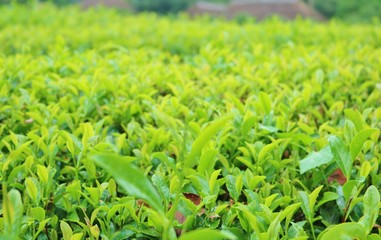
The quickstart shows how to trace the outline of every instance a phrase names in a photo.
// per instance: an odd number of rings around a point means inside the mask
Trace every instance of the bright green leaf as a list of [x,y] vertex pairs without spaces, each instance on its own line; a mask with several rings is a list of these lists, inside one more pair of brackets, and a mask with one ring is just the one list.
[[60,224],[60,228],[62,232],[63,236],[63,239],[66,240],[71,240],[73,233],[73,232],[69,224],[64,221],[61,221]]
[[13,189],[7,193],[6,188],[3,184],[3,204],[2,208],[4,220],[4,233],[8,234],[10,236],[14,237],[18,236],[21,232],[21,227],[23,212],[23,205],[21,197],[21,195],[18,191]]
[[38,184],[37,180],[36,180],[33,178],[27,178],[25,182],[26,186],[27,193],[31,200],[33,201],[37,204],[39,200],[38,198],[39,196],[39,192],[37,184]]
[[133,164],[122,157],[114,154],[97,153],[91,155],[90,159],[103,168],[111,174],[112,174],[116,182],[121,186],[131,195],[144,200],[152,207],[159,212],[163,212],[163,207],[160,195],[159,194],[150,181],[143,173],[143,172],[133,165]]
[[362,148],[365,141],[374,133],[380,131],[377,129],[372,128],[368,129],[365,129],[358,132],[353,139],[350,146],[350,153],[352,161],[354,161],[359,153],[360,153],[361,149]]
[[347,223],[344,223],[334,226],[331,229],[330,227],[326,233],[322,236],[321,240],[333,240],[331,239],[349,240],[356,239],[361,240],[365,240],[366,236],[365,230],[364,230],[363,226],[357,223],[351,222]]
[[37,221],[42,222],[45,218],[45,210],[41,207],[34,207],[36,208],[31,208],[31,211],[32,215]]
[[375,223],[379,215],[380,194],[379,190],[374,186],[373,185],[369,187],[365,193],[363,200],[364,210],[364,216],[360,219],[359,223],[364,226],[365,231],[368,233],[372,230]]
[[220,231],[212,229],[196,229],[198,230],[194,230],[181,235],[182,236],[178,239],[181,240],[189,240],[202,239],[215,240],[234,239],[238,239],[233,234],[227,231]]
[[356,110],[356,111],[352,109],[346,109],[345,111],[344,109],[345,116],[354,123],[355,127],[356,127],[357,131],[361,131],[364,127],[364,122],[360,113]]
[[229,119],[229,117],[224,117],[214,121],[204,129],[200,135],[197,138],[192,145],[191,149],[186,159],[185,164],[186,167],[193,167],[196,163],[201,153],[201,151],[206,144],[220,131]]

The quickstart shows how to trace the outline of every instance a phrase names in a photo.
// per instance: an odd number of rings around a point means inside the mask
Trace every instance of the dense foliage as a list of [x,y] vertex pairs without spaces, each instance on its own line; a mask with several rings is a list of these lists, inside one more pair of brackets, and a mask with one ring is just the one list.
[[126,16],[114,11],[101,9],[84,11],[73,8],[58,9],[41,5],[34,8],[2,7],[0,18],[0,178],[2,182],[0,228],[3,239],[143,239],[239,239],[380,239],[379,218],[381,177],[380,170],[381,84],[381,34],[379,25],[347,25],[337,22],[322,24],[299,20],[286,23],[273,18],[259,24],[243,24],[207,19],[190,20],[183,15],[176,19],[151,15]]

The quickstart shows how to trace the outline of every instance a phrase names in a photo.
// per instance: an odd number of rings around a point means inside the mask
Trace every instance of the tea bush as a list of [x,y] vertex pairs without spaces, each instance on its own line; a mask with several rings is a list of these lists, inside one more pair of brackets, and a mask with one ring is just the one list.
[[112,10],[96,9],[83,11],[76,8],[58,9],[49,5],[31,7],[1,7],[0,24],[0,177],[2,183],[0,229],[3,239],[243,239],[380,239],[380,190],[381,64],[381,34],[379,24],[347,25],[339,22],[317,23],[305,20],[286,22],[274,18],[264,22],[241,24],[208,18],[190,19],[183,15],[175,19],[148,14],[128,16]]

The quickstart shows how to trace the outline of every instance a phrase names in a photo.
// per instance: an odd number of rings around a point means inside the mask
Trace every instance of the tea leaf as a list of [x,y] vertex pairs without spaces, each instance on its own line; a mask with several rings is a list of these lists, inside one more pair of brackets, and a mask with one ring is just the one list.
[[367,234],[372,230],[375,223],[379,215],[380,203],[380,193],[378,189],[374,186],[373,185],[369,187],[365,193],[363,201],[364,207],[364,216],[360,219],[359,223],[364,226],[364,228]]
[[381,240],[381,236],[377,234],[373,234],[369,235],[366,239],[367,240]]
[[364,143],[370,136],[376,132],[380,132],[379,131],[378,129],[371,128],[369,129],[365,129],[358,132],[353,139],[350,146],[350,153],[352,161],[354,161],[359,153],[360,153],[361,149],[362,148]]
[[61,221],[60,224],[60,228],[62,232],[63,236],[63,239],[66,240],[71,240],[72,236],[73,236],[73,232],[69,224],[64,221]]
[[201,151],[206,144],[216,135],[218,131],[220,131],[229,119],[231,117],[224,117],[214,121],[204,129],[200,135],[197,138],[192,145],[191,149],[185,161],[185,166],[188,167],[193,167],[196,163],[201,153]]
[[37,184],[38,184],[37,180],[36,180],[32,178],[27,178],[25,182],[26,186],[26,188],[28,195],[30,198],[32,200],[37,204],[39,200],[38,198],[39,194]]
[[51,219],[49,218],[47,219],[46,219],[40,222],[38,226],[38,230],[37,231],[33,237],[35,239],[37,238],[39,234],[43,231],[48,223]]
[[217,151],[213,149],[209,150],[208,150],[201,154],[201,157],[199,163],[197,167],[197,171],[202,174],[206,174],[204,173],[210,174],[212,171],[214,167],[216,161]]
[[319,194],[323,187],[324,186],[319,186],[319,187],[314,190],[314,191],[309,194],[309,198],[310,210],[311,208],[312,212],[315,207],[316,201]]
[[321,240],[343,239],[357,239],[361,240],[366,238],[366,234],[364,228],[360,224],[352,222],[348,223],[344,223],[337,225],[336,225],[331,228],[330,227],[326,233],[322,236]]
[[345,116],[354,123],[355,127],[356,127],[357,131],[359,131],[363,130],[364,126],[364,123],[361,114],[359,112],[352,109],[346,109],[345,111],[344,109]]
[[267,232],[269,233],[268,238],[271,239],[275,239],[279,236],[279,232],[281,228],[280,222],[279,219],[280,215],[279,215],[274,219],[272,220]]
[[352,162],[349,151],[344,142],[339,138],[335,136],[331,136],[328,140],[329,141],[329,145],[334,159],[348,180],[350,179],[350,176],[352,168]]
[[3,205],[2,210],[3,208],[4,224],[4,233],[8,235],[11,239],[17,238],[18,236],[21,232],[21,226],[23,214],[23,205],[20,193],[16,190],[13,189],[7,193],[6,188],[3,184]]
[[152,154],[152,158],[157,158],[159,159],[164,163],[169,166],[172,170],[179,174],[175,165],[172,161],[170,161],[168,157],[163,153],[159,152]]
[[260,92],[259,96],[259,100],[264,109],[266,114],[270,114],[272,108],[272,104],[270,98],[268,94],[264,92]]
[[318,208],[322,205],[330,201],[331,201],[335,200],[339,198],[339,195],[337,193],[333,192],[324,192],[324,194],[323,198],[319,201],[318,205],[316,205],[316,208]]
[[236,201],[238,200],[239,194],[239,193],[236,188],[237,177],[230,175],[229,174],[226,178],[226,186],[228,190],[231,197]]
[[360,176],[366,178],[369,174],[371,170],[371,166],[369,162],[367,161],[365,161],[361,166],[360,172]]
[[315,209],[316,200],[323,186],[319,186],[321,187],[316,188],[312,193],[308,194],[304,191],[300,191],[298,192],[300,201],[301,201],[301,207],[304,213],[311,224],[314,217],[315,212],[314,207]]
[[49,179],[49,175],[48,170],[45,166],[39,165],[37,165],[37,173],[38,177],[42,180],[43,183],[47,184]]
[[77,234],[73,234],[73,237],[72,235],[71,240],[81,240],[83,236],[83,233],[75,233]]
[[232,233],[225,231],[221,231],[210,229],[198,229],[186,233],[180,236],[179,240],[185,240],[204,239],[216,240],[223,239],[237,239]]
[[258,160],[259,162],[263,162],[264,161],[267,154],[269,153],[278,146],[278,143],[282,140],[278,140],[274,142],[269,144],[262,148],[258,155]]
[[305,158],[299,162],[300,166],[300,173],[302,174],[312,169],[314,169],[322,165],[330,163],[333,159],[333,156],[331,152],[330,146],[328,145],[322,149],[318,152],[314,152],[310,154]]
[[37,208],[33,208],[32,207],[31,212],[33,216],[37,221],[42,222],[45,218],[45,211],[44,209],[40,207],[35,207]]
[[131,195],[144,200],[152,207],[159,212],[163,213],[163,205],[159,194],[150,181],[143,173],[130,162],[123,157],[112,154],[98,153],[94,153],[89,158],[97,164],[113,175],[116,182],[120,185]]

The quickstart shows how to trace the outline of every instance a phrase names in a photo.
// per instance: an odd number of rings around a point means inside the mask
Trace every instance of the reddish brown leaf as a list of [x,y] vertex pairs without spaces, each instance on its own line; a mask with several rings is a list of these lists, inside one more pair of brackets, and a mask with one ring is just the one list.
[[185,222],[186,218],[180,211],[177,211],[175,214],[175,218],[177,221],[177,222],[181,224]]
[[328,177],[328,182],[331,183],[335,181],[336,181],[341,185],[345,184],[347,181],[347,180],[343,173],[340,169],[338,169]]
[[[183,194],[185,198],[190,200],[191,201],[196,205],[200,205],[201,201],[200,195],[199,197],[198,195],[191,193],[183,193]],[[185,222],[186,218],[180,211],[176,211],[175,215],[175,219],[179,224],[183,224]],[[182,230],[180,229],[175,229],[177,236],[179,236],[182,234]],[[206,211],[203,209],[202,209],[199,211],[203,213]]]
[[151,208],[150,207],[145,201],[141,199],[137,199],[136,202],[137,206],[140,208],[144,206],[145,207]]
[[201,199],[198,195],[191,193],[183,193],[183,194],[185,197],[186,198],[192,201],[195,205],[199,205],[201,203]]
[[290,151],[286,150],[285,150],[282,156],[282,159],[288,159],[289,158],[291,154]]
[[[184,196],[191,201],[196,205],[199,205],[201,203],[201,199],[198,195],[191,193],[183,193]],[[177,211],[175,214],[175,219],[176,219],[178,223],[183,224],[186,219],[186,218],[181,212]],[[170,206],[171,208],[171,205]]]

